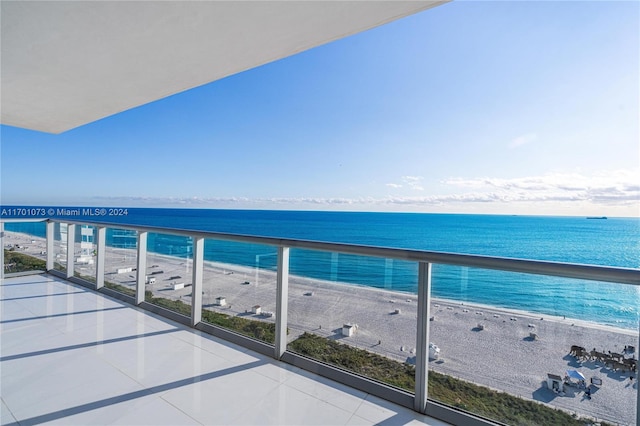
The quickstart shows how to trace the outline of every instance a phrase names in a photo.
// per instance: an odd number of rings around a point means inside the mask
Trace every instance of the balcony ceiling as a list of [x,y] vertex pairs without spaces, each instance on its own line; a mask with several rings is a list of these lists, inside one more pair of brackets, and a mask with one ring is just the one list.
[[52,133],[59,133],[100,119],[294,54],[438,5],[446,1],[416,1],[155,1],[126,2],[112,1],[1,1],[1,124]]

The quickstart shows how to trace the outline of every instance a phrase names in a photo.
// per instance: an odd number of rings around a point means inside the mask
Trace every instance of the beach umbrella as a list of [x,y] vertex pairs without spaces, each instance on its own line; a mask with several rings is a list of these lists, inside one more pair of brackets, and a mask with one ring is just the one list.
[[566,373],[569,378],[577,380],[586,380],[584,375],[581,373],[575,370],[567,370],[567,372]]

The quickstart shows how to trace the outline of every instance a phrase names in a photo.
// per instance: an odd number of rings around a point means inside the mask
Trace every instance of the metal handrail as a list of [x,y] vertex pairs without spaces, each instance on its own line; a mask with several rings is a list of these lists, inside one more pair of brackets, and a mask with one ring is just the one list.
[[41,222],[68,223],[145,232],[174,234],[194,238],[207,238],[220,240],[313,250],[375,257],[391,259],[497,270],[605,282],[634,285],[640,286],[640,269],[634,268],[582,264],[480,255],[453,253],[435,251],[328,242],[286,238],[269,237],[207,231],[199,231],[176,228],[120,224],[108,222],[60,219],[2,219],[2,222]]
[[135,225],[124,225],[108,222],[50,219],[46,221],[57,223],[67,223],[157,233],[165,233],[196,238],[206,238],[229,241],[314,250],[401,260],[497,270],[606,282],[640,286],[640,269],[619,267],[512,258],[421,250],[326,242],[285,238],[268,237],[206,231],[197,231],[184,229]]

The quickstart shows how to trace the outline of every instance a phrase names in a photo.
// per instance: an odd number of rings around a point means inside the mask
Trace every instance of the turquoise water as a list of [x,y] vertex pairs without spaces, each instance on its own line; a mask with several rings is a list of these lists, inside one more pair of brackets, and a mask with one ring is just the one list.
[[[84,219],[132,224],[322,241],[350,243],[437,251],[634,268],[640,268],[640,218],[612,218],[597,220],[575,217],[378,213],[165,209],[127,209],[127,215],[92,217]],[[561,315],[629,328],[637,329],[640,315],[640,287],[621,285],[440,265],[435,265],[433,273],[433,296],[555,315]],[[294,249],[291,253],[291,273],[308,277],[410,292],[416,292],[417,267],[415,263]],[[205,244],[205,259],[274,269],[276,258],[272,247],[207,240]],[[149,251],[178,256],[190,256],[190,243],[185,237],[150,234]],[[134,244],[136,236],[125,233],[108,232],[107,244],[122,247]],[[7,230],[19,230],[43,236],[43,224],[7,224]]]

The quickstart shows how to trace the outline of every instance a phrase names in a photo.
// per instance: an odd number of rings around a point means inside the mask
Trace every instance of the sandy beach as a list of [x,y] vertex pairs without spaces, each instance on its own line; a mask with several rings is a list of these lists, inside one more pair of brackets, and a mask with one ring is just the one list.
[[[554,407],[620,424],[635,424],[636,415],[637,373],[617,372],[595,361],[580,361],[568,354],[572,344],[604,352],[621,353],[626,346],[634,346],[636,350],[632,356],[638,359],[638,331],[622,329],[571,319],[446,300],[431,299],[430,340],[440,348],[440,358],[430,361],[430,369],[512,394],[542,402]],[[299,277],[289,276],[289,341],[307,331],[375,352],[402,361],[411,361],[415,357],[416,295]],[[206,261],[204,269],[204,306],[209,309],[266,321],[274,321],[267,316],[254,314],[251,309],[258,304],[263,312],[275,312],[276,277],[274,272],[252,268]],[[147,276],[156,280],[146,288],[161,297],[177,299],[190,304],[191,264],[190,260],[148,253],[147,262]],[[593,377],[601,378],[603,384],[595,388],[591,399],[587,398],[583,390],[569,387],[563,396],[555,393],[546,387],[547,373],[563,376],[568,369],[575,369],[584,375],[588,382]],[[117,273],[118,269],[136,266],[135,251],[107,248],[105,279],[123,285],[135,287],[136,272]],[[5,244],[19,244],[22,252],[44,259],[44,239],[6,231]],[[354,336],[344,337],[341,333],[343,324],[358,324]],[[76,270],[84,275],[91,275],[95,265],[77,265]],[[217,297],[225,297],[225,306],[215,306]],[[174,290],[174,284],[187,284],[185,288]]]

